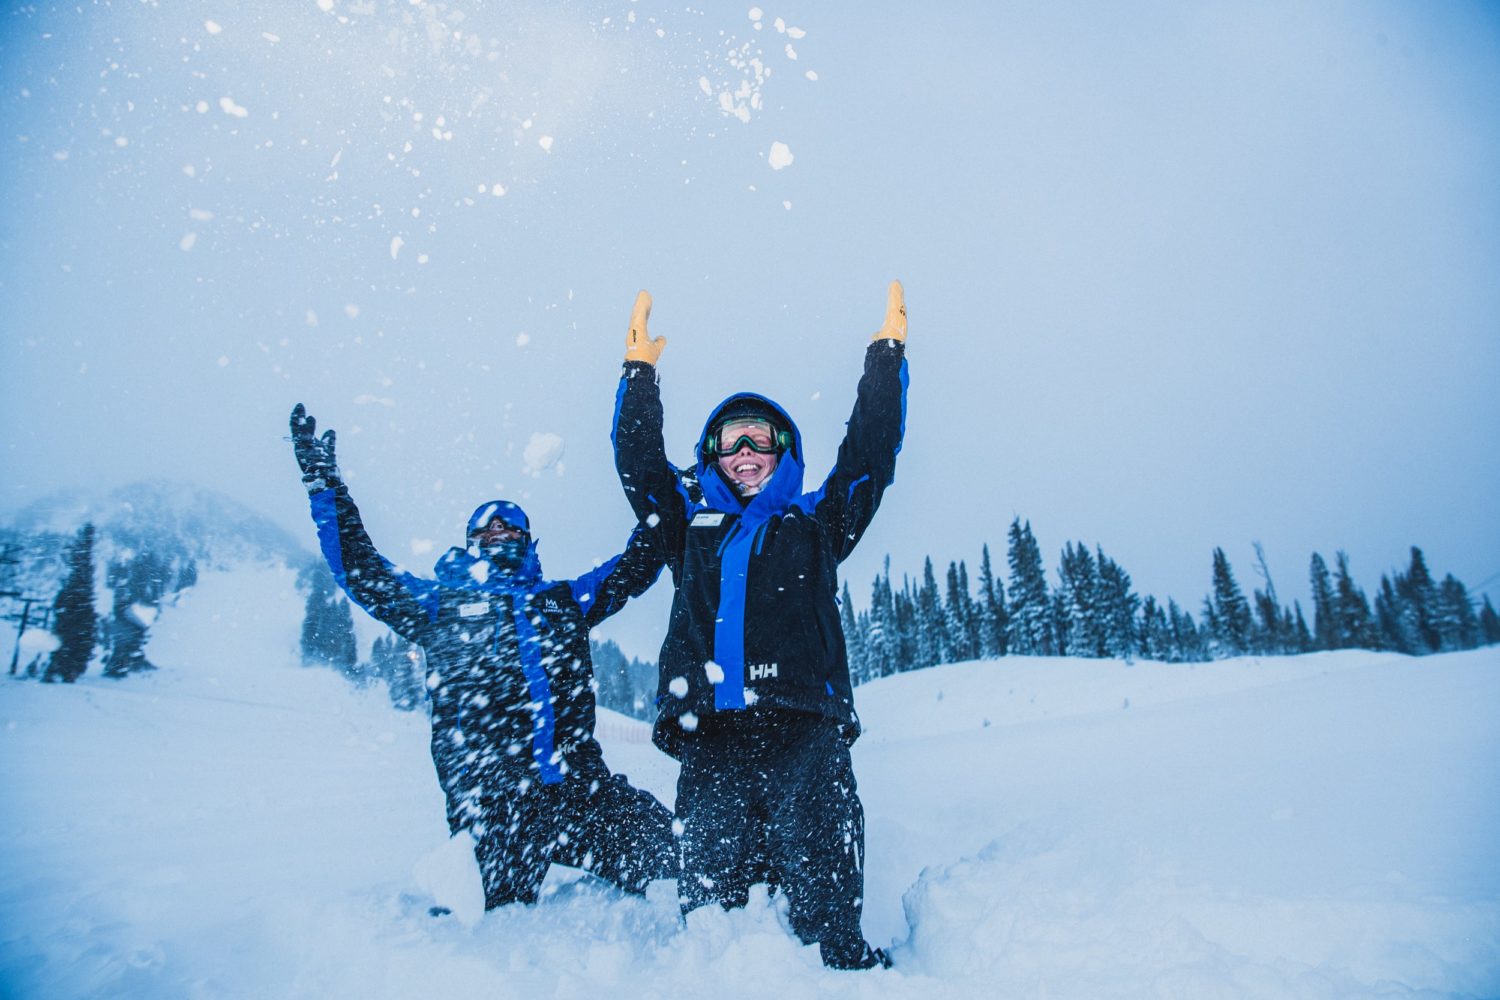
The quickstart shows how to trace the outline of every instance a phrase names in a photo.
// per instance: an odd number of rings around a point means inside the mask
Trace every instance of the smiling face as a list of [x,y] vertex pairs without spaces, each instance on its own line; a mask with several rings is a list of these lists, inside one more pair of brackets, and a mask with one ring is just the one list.
[[757,494],[778,466],[779,455],[775,452],[767,453],[754,450],[749,443],[741,443],[739,449],[731,454],[721,454],[717,460],[720,469],[743,497]]
[[705,444],[705,450],[714,456],[723,475],[742,497],[752,496],[759,492],[775,471],[789,436],[780,432],[770,419],[757,415],[741,414],[722,420]]

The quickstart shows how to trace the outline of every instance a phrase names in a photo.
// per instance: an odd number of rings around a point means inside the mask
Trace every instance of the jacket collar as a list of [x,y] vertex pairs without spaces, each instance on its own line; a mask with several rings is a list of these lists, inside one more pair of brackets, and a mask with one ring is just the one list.
[[515,572],[505,573],[497,570],[489,560],[474,555],[465,549],[452,547],[435,564],[434,571],[438,581],[445,586],[457,589],[477,590],[495,593],[511,593],[534,590],[542,578],[536,543],[534,539],[528,546],[527,553],[522,565]]

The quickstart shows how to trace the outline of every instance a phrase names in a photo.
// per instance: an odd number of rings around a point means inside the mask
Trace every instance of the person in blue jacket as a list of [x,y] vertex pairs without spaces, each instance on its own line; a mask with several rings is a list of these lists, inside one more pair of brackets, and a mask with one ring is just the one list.
[[595,702],[589,630],[647,589],[659,575],[663,557],[653,532],[637,527],[623,552],[575,580],[544,579],[527,516],[519,506],[501,499],[481,505],[468,521],[466,548],[450,548],[435,564],[435,580],[419,578],[394,566],[377,552],[335,464],[335,432],[316,435],[316,422],[299,403],[291,413],[292,439],[323,554],[338,584],[366,611],[424,650],[432,712],[431,753],[446,798],[449,832],[470,831],[489,909],[512,902],[535,903],[546,869],[554,862],[584,869],[632,893],[642,893],[650,880],[677,876],[671,814],[651,795],[609,771],[594,736]]
[[655,743],[682,763],[675,809],[682,830],[679,893],[684,912],[706,904],[745,905],[750,883],[767,879],[786,895],[792,928],[804,943],[818,942],[824,964],[849,970],[890,964],[884,953],[867,945],[860,927],[863,887],[864,819],[848,752],[859,731],[837,603],[837,566],[857,545],[892,480],[905,423],[905,305],[900,283],[890,284],[885,322],[867,350],[855,405],[833,469],[813,492],[803,492],[803,447],[798,429],[782,406],[757,393],[736,392],[712,411],[695,443],[694,462],[682,470],[667,461],[656,365],[666,340],[647,333],[651,297],[642,291],[632,317],[613,430],[617,471],[637,518],[658,533],[676,588],[666,639],[661,650]]

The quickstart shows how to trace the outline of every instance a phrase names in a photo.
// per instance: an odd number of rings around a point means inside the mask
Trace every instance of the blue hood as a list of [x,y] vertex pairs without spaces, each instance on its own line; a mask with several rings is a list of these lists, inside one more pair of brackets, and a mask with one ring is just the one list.
[[470,517],[465,538],[497,517],[507,524],[528,533],[527,553],[520,567],[512,572],[498,571],[490,561],[463,548],[451,547],[435,564],[434,573],[441,584],[457,589],[481,590],[498,593],[532,589],[542,578],[536,540],[529,537],[529,519],[523,509],[510,501],[494,500],[479,506]]
[[481,505],[471,514],[466,531],[466,538],[485,526],[496,517],[508,526],[530,534],[529,519],[523,509],[511,502],[503,500],[493,500]]
[[[738,392],[728,397],[711,411],[695,444],[697,478],[709,507],[726,512],[741,513],[748,522],[762,521],[786,509],[802,492],[803,473],[802,446],[800,431],[785,409],[769,398],[750,392]],[[793,437],[793,446],[780,456],[777,467],[760,492],[745,502],[727,483],[718,470],[717,463],[705,456],[703,444],[721,414],[732,404],[742,400],[753,400],[776,412]]]

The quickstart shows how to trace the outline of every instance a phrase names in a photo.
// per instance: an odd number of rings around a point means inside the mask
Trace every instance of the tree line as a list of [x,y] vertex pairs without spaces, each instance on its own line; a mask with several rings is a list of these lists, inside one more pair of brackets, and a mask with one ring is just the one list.
[[[949,562],[942,585],[928,556],[919,579],[893,580],[888,558],[872,583],[869,607],[857,613],[846,581],[841,594],[842,621],[854,683],[943,663],[1021,654],[1195,662],[1242,655],[1283,655],[1338,649],[1370,649],[1422,655],[1500,643],[1500,618],[1487,595],[1478,600],[1450,573],[1435,579],[1420,548],[1412,546],[1406,569],[1382,575],[1372,601],[1354,580],[1346,553],[1337,552],[1331,568],[1319,552],[1310,556],[1311,621],[1298,601],[1281,603],[1259,543],[1253,570],[1261,583],[1247,597],[1221,547],[1212,553],[1210,588],[1195,616],[1170,598],[1165,602],[1135,593],[1129,573],[1098,546],[1067,542],[1061,552],[1054,583],[1049,583],[1031,525],[1017,517],[1009,527],[1005,576],[997,575],[986,544],[973,579],[964,561]],[[153,669],[144,652],[150,628],[160,610],[197,581],[193,560],[144,550],[117,551],[103,571],[111,606],[102,614],[95,607],[95,531],[86,523],[73,538],[48,536],[36,544],[6,543],[0,564],[7,569],[0,591],[12,597],[56,586],[51,603],[25,612],[32,626],[50,629],[57,645],[18,672],[50,682],[73,682],[83,675],[97,654],[103,675],[117,678]],[[333,668],[361,687],[383,681],[396,708],[426,709],[425,666],[420,649],[391,633],[377,638],[366,661],[359,658],[350,604],[320,559],[304,567],[298,585],[307,595],[301,634],[303,665]],[[591,642],[599,704],[638,718],[653,716],[656,665],[625,656],[615,642]]]
[[1407,569],[1382,576],[1373,603],[1353,579],[1346,553],[1337,553],[1333,571],[1318,552],[1311,556],[1309,570],[1313,604],[1311,624],[1297,600],[1287,607],[1279,599],[1261,548],[1257,542],[1255,571],[1262,584],[1247,598],[1222,548],[1213,551],[1211,587],[1195,617],[1170,597],[1165,603],[1135,592],[1128,572],[1098,546],[1067,542],[1060,555],[1056,584],[1049,584],[1031,524],[1016,517],[1009,528],[1006,578],[995,574],[988,545],[983,545],[976,578],[971,580],[965,561],[949,562],[942,586],[928,556],[919,580],[904,576],[896,587],[888,558],[873,582],[868,609],[856,613],[847,581],[841,593],[841,616],[855,683],[942,663],[1016,655],[1039,655],[1197,662],[1242,655],[1283,655],[1348,648],[1394,651],[1418,656],[1500,643],[1500,619],[1487,596],[1478,602],[1452,573],[1435,580],[1419,547],[1411,547]]
[[[95,602],[95,527],[85,522],[76,535],[61,544],[60,561],[54,551],[58,544],[55,535],[6,543],[3,563],[7,567],[5,595],[25,604],[21,617],[9,616],[17,623],[18,635],[9,673],[16,676],[38,677],[45,682],[73,683],[85,673],[97,652],[103,676],[118,678],[155,669],[144,653],[150,629],[161,610],[197,582],[197,562],[183,554],[140,549],[115,550],[104,569],[105,582],[110,594],[110,607],[101,613]],[[47,629],[56,638],[50,652],[20,663],[21,632],[31,628]],[[40,598],[32,595],[55,578],[52,564],[61,561],[61,581],[49,605],[33,610]]]

